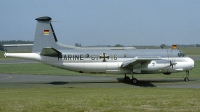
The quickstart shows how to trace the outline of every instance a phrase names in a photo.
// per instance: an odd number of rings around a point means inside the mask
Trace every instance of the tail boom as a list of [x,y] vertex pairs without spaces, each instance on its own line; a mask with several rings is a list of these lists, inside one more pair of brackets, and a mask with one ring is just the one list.
[[41,56],[39,54],[35,53],[5,53],[4,56],[7,57],[19,58],[26,59],[35,60],[37,61],[41,60]]

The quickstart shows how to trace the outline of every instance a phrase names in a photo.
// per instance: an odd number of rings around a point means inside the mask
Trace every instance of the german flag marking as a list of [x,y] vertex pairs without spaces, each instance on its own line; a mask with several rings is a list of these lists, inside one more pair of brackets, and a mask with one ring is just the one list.
[[49,30],[44,30],[44,35],[49,35]]

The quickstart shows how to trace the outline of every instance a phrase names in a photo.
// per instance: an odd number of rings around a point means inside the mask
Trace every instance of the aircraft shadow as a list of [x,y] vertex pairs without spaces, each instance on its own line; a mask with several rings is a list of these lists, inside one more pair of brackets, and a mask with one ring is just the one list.
[[94,83],[120,83],[118,82],[131,85],[135,86],[146,87],[157,87],[154,85],[149,81],[140,81],[136,84],[132,84],[131,82],[123,82],[125,81],[121,78],[117,78],[118,81],[108,81],[110,82],[106,81],[102,81],[88,82],[71,82],[57,81],[52,82],[48,83],[45,83],[45,84],[58,85],[75,84],[92,83],[90,84]]
[[[180,82],[184,82],[183,80],[179,79],[148,79],[150,80],[146,79],[139,79],[137,83],[138,84],[133,84],[130,82],[125,82],[123,78],[117,78],[116,77],[117,81],[77,81],[69,82],[61,81],[57,81],[46,83],[43,84],[59,85],[75,84],[92,83],[90,84],[95,83],[122,83],[135,86],[144,87],[155,87],[157,86],[153,84],[160,83],[175,83],[173,84]],[[195,80],[191,80],[189,81],[193,81]]]
[[46,83],[44,84],[58,85],[62,85],[71,84],[75,84],[88,83],[119,83],[116,81],[90,81],[80,82],[82,81],[78,82],[79,81],[75,82],[71,82],[57,81],[53,81],[55,82]]
[[58,81],[54,81],[56,82],[51,82],[46,84],[58,85],[64,85],[70,83],[68,82]]
[[154,85],[149,81],[138,81],[137,84],[133,84],[131,81],[127,82],[124,81],[124,78],[117,78],[118,81],[122,83],[131,85],[135,86],[144,87],[157,87]]
[[[143,87],[157,87],[153,84],[160,83],[175,83],[173,84],[181,82],[186,82],[182,80],[184,79],[148,79],[150,80],[146,79],[139,79],[137,83],[138,84],[133,84],[131,81],[127,82],[124,81],[124,78],[117,78],[118,81],[123,83],[136,86]],[[189,81],[193,81],[195,80],[191,80]]]

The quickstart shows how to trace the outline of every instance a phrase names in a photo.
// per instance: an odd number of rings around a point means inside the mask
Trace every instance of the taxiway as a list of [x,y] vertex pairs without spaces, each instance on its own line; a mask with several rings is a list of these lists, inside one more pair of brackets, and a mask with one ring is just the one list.
[[138,83],[134,85],[132,84],[123,82],[123,76],[118,78],[119,77],[114,77],[96,76],[98,77],[92,76],[62,76],[42,75],[36,75],[16,74],[0,74],[0,88],[24,88],[29,87],[27,88],[36,87],[68,87],[72,88],[76,87],[91,88],[129,88],[148,87],[167,88],[200,88],[200,78],[196,79],[192,78],[191,77],[189,82],[185,82],[182,78],[176,78],[160,79],[162,78],[149,79],[141,78],[143,79],[138,79],[139,81]]

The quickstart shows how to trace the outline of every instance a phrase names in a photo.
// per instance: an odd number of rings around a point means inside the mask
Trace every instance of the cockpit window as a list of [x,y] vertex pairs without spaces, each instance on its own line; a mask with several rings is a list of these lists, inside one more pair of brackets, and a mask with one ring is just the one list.
[[179,52],[178,55],[180,57],[184,57],[186,55],[182,52]]

